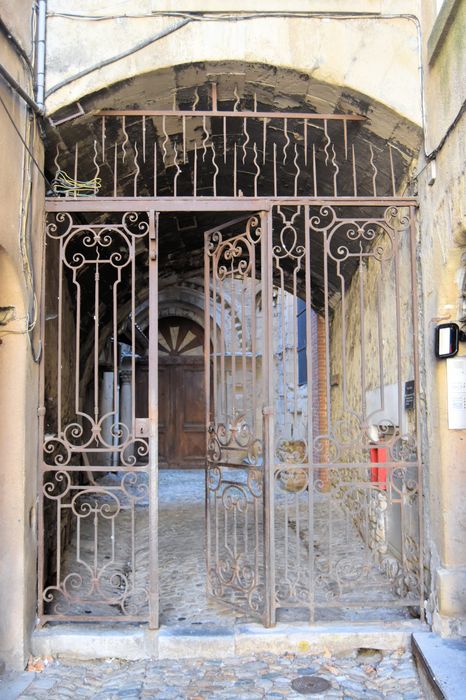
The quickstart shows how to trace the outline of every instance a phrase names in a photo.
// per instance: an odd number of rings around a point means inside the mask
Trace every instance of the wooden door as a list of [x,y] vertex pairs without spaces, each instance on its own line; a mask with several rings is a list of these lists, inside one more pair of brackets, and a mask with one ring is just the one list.
[[178,317],[171,317],[159,320],[159,467],[190,468],[205,466],[205,392],[203,346],[204,339],[202,327],[190,320]]

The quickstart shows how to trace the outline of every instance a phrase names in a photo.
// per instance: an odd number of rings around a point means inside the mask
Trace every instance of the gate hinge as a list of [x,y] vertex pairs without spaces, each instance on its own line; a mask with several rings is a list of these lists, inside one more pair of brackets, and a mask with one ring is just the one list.
[[45,406],[39,406],[37,410],[37,414],[40,418],[41,417],[45,416],[46,411]]

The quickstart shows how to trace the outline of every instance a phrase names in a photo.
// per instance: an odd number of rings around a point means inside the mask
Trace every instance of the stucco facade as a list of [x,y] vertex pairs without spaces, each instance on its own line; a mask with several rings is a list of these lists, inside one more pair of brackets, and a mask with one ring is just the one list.
[[[435,359],[433,342],[434,328],[437,323],[453,321],[465,323],[465,215],[466,211],[465,172],[466,161],[464,104],[466,87],[459,77],[464,72],[466,48],[461,27],[465,27],[466,7],[465,2],[445,3],[438,17],[426,12],[423,54],[426,120],[425,141],[425,154],[420,157],[418,182],[420,206],[419,212],[420,260],[421,282],[424,307],[421,327],[425,343],[426,415],[425,438],[428,482],[427,523],[433,585],[429,608],[435,629],[444,634],[465,635],[466,576],[464,553],[464,499],[466,486],[464,438],[465,430],[449,430],[448,425],[446,363]],[[465,355],[465,345],[460,343],[459,355]]]
[[[2,203],[2,229],[0,245],[0,306],[10,307],[0,329],[2,358],[0,368],[2,419],[0,423],[0,439],[3,446],[0,473],[0,505],[3,533],[0,544],[0,597],[4,607],[0,623],[0,657],[9,665],[22,668],[35,616],[34,585],[36,561],[36,498],[35,463],[37,454],[38,358],[40,350],[39,316],[42,242],[40,234],[43,224],[44,181],[25,146],[39,163],[43,163],[43,149],[37,117],[32,117],[23,100],[1,78],[0,137],[3,164],[0,175],[0,188]],[[2,65],[29,95],[33,95],[33,70],[26,57],[33,59],[33,44],[31,3],[23,2],[17,4],[3,3],[0,9],[1,18],[18,42],[20,49],[2,33],[0,52]]]
[[[464,95],[466,2],[446,0],[438,17],[434,2],[373,0],[300,0],[284,13],[282,1],[203,2],[199,8],[188,2],[132,1],[130,14],[113,3],[82,0],[71,5],[63,0],[48,0],[45,120],[47,168],[53,164],[56,144],[72,152],[74,133],[86,144],[84,133],[57,131],[52,124],[82,111],[85,126],[98,108],[171,108],[177,94],[218,78],[220,85],[254,89],[276,109],[291,109],[303,104],[320,113],[355,111],[369,117],[368,134],[381,142],[389,140],[398,145],[406,169],[398,195],[418,195],[417,290],[419,301],[419,338],[404,335],[403,381],[412,379],[412,343],[418,344],[421,374],[421,441],[424,481],[423,525],[427,620],[441,635],[466,635],[466,560],[464,551],[466,485],[465,430],[448,430],[446,363],[435,358],[433,345],[434,325],[444,321],[465,322],[465,161]],[[0,470],[0,598],[3,610],[0,625],[0,657],[11,667],[24,667],[35,622],[36,592],[37,413],[40,408],[38,358],[41,339],[41,284],[44,194],[47,188],[38,167],[45,168],[40,115],[36,115],[1,77],[0,136],[4,164],[0,176],[3,223],[0,239],[0,307],[14,306],[14,316],[0,327],[0,389],[2,466]],[[201,322],[201,286],[194,276],[179,287],[161,284],[160,301],[161,317],[176,312]],[[0,18],[33,63],[33,27],[31,2],[0,2]],[[1,63],[33,99],[32,75],[24,57],[3,30],[0,36]],[[361,363],[357,353],[358,317],[347,318],[355,350],[345,359],[352,382]],[[332,329],[336,349],[341,342],[342,327],[337,311]],[[38,162],[34,165],[4,108]],[[333,356],[332,375],[341,375],[340,357]],[[231,13],[252,13],[247,20],[232,22]],[[338,410],[338,379],[331,390]],[[384,383],[392,384],[390,359]],[[374,369],[370,391],[379,386]],[[374,339],[368,339],[368,366]],[[368,315],[374,324],[375,311],[369,304]],[[390,304],[387,288],[381,291],[386,304]],[[207,13],[192,18],[190,12]]]

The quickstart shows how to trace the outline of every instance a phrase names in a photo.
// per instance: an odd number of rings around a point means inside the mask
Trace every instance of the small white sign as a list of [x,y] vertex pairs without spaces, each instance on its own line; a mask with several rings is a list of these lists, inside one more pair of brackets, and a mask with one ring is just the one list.
[[447,379],[448,401],[448,425],[449,429],[466,429],[466,357],[447,358]]

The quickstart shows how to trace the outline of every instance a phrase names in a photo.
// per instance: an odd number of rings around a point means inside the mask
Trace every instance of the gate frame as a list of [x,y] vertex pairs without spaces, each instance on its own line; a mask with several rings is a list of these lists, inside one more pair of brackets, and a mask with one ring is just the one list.
[[[421,417],[419,351],[417,340],[419,331],[416,259],[416,227],[415,212],[419,205],[416,197],[190,197],[45,197],[45,213],[69,212],[105,213],[122,212],[146,212],[149,218],[149,322],[152,329],[150,336],[149,390],[148,413],[150,428],[149,475],[151,487],[149,518],[151,533],[149,544],[150,562],[155,562],[149,573],[150,613],[148,620],[150,630],[159,628],[158,543],[158,362],[157,354],[158,320],[158,223],[160,213],[195,212],[222,212],[226,213],[259,212],[265,218],[268,230],[272,230],[272,206],[288,206],[391,207],[409,207],[409,229],[411,262],[413,331],[414,344],[413,349],[417,440],[421,435]],[[274,574],[273,487],[273,474],[264,474],[265,481],[264,534],[264,558],[266,569],[266,601],[265,626],[273,626],[275,622],[275,607],[272,603],[275,586]],[[420,446],[418,442],[419,548],[420,591],[420,618],[424,621],[424,574],[423,462]],[[42,358],[40,376],[40,440],[44,433],[44,361]],[[270,406],[264,412],[266,450],[271,455]],[[42,590],[41,571],[44,555],[43,537],[39,541],[38,601],[40,606]],[[39,509],[38,514],[39,521],[38,536],[43,535],[43,522],[41,490],[42,482],[38,484]],[[111,617],[106,615],[99,622],[131,622],[130,616]],[[39,615],[39,626],[50,620],[59,621],[56,616]],[[45,286],[42,295],[42,309],[45,309]],[[42,335],[45,327],[44,313],[42,314]]]

